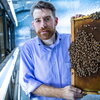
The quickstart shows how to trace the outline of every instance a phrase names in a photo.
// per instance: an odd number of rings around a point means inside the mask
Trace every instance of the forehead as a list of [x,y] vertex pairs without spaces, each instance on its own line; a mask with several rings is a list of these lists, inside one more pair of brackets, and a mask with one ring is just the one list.
[[48,16],[53,16],[52,13],[52,11],[48,9],[35,9],[33,13],[34,20],[36,18],[42,18]]

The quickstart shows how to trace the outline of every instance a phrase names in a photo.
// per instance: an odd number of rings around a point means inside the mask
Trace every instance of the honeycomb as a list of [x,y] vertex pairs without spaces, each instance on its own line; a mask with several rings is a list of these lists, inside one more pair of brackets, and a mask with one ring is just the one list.
[[80,77],[84,77],[91,76],[99,72],[100,70],[100,31],[99,26],[100,28],[100,23],[98,23],[98,21],[100,18],[100,12],[97,12],[92,14],[91,13],[90,18],[92,18],[93,19],[91,23],[82,25],[79,27],[75,34],[77,34],[74,40],[71,44],[69,48],[70,58],[72,68],[74,68],[77,73],[78,76]]

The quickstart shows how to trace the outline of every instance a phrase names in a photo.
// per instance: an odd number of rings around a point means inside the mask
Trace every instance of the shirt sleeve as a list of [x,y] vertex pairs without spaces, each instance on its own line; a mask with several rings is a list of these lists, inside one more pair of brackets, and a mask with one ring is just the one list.
[[34,66],[33,62],[35,62],[31,60],[33,60],[31,56],[31,52],[27,46],[22,46],[22,48],[20,50],[20,84],[22,88],[28,96],[29,94],[30,96],[31,92],[32,92],[42,84],[43,83],[38,80],[36,78],[34,74]]

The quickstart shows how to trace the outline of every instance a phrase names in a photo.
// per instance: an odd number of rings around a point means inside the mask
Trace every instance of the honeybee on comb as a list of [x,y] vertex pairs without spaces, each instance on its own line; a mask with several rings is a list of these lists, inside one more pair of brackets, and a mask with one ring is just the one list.
[[71,44],[69,49],[70,57],[71,64],[72,68],[74,68],[78,76],[83,77],[90,76],[94,74],[99,72],[100,68],[100,41],[97,36],[95,36],[96,33],[97,35],[99,31],[100,31],[98,27],[98,24],[95,24],[95,22],[91,22],[90,24],[86,24],[81,26],[76,32],[77,33],[74,33],[78,35],[76,36],[74,41]]

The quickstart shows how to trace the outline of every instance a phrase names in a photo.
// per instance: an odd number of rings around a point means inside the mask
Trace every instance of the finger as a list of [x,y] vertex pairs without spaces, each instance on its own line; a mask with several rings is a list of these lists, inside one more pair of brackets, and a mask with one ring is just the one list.
[[85,15],[80,14],[76,14],[76,18],[79,17],[83,17]]
[[80,93],[76,93],[75,91],[74,96],[76,98],[82,98],[84,96]]
[[73,16],[70,18],[75,18],[75,16]]
[[71,86],[70,90],[71,88],[71,91],[79,93],[82,93],[82,90],[78,88]]

